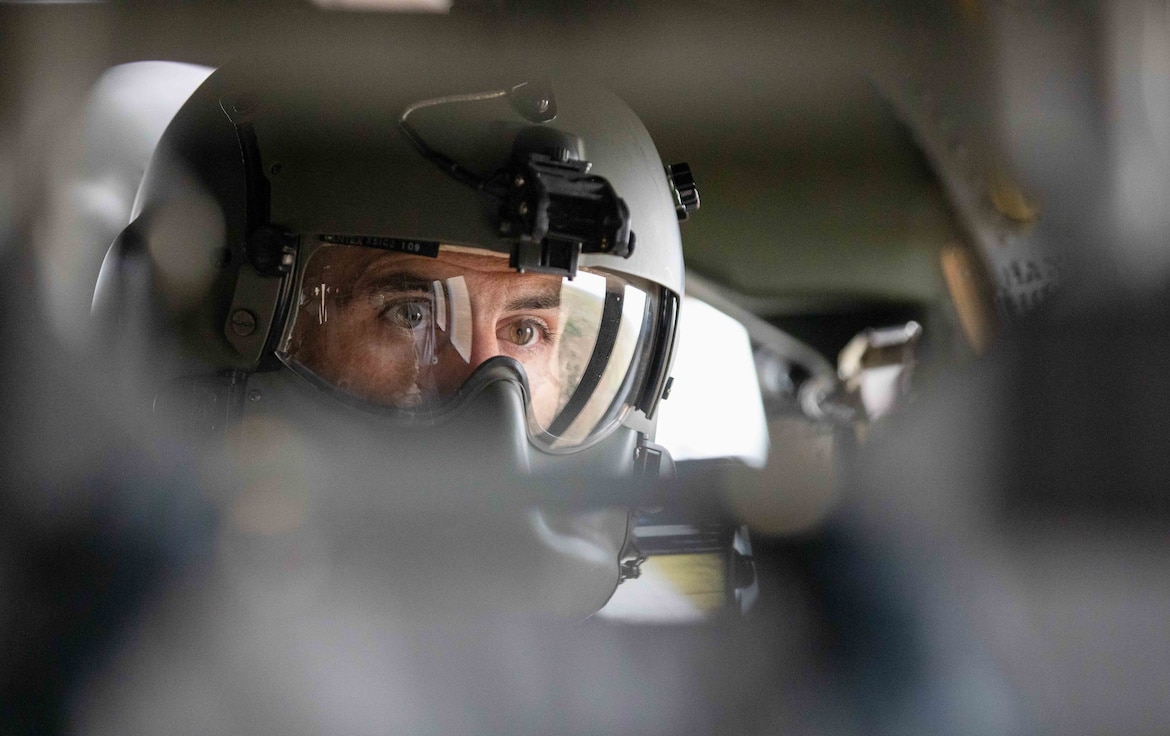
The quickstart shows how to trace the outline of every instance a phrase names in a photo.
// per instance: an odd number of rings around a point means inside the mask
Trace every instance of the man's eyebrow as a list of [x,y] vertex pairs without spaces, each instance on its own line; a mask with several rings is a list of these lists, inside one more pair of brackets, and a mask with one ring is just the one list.
[[559,308],[561,301],[559,284],[541,292],[521,295],[511,298],[504,309],[509,312],[522,311],[535,311]]
[[383,292],[404,292],[408,293],[421,292],[428,292],[432,290],[433,279],[428,278],[409,273],[399,272],[376,277],[371,279],[361,286],[361,291],[371,294],[375,294]]

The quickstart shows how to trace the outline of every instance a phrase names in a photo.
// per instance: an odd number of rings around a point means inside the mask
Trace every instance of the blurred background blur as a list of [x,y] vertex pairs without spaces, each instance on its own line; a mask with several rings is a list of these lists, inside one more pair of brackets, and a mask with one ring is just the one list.
[[[325,0],[154,3],[0,1],[0,259],[4,450],[0,480],[0,733],[388,733],[1165,733],[1170,727],[1170,612],[1167,438],[1170,304],[1170,3],[1149,1],[756,2],[748,0],[590,2]],[[127,223],[143,168],[172,114],[212,69],[243,53],[328,41],[409,53],[498,55],[502,64],[558,67],[601,79],[641,115],[665,160],[691,164],[703,206],[683,227],[688,299],[674,395],[664,406],[660,438],[679,463],[660,510],[640,516],[635,534],[647,561],[601,613],[583,622],[400,615],[395,601],[328,556],[335,537],[247,539],[249,513],[217,511],[223,475],[179,446],[148,442],[102,361],[88,309],[105,249]],[[329,607],[306,604],[322,577],[351,578],[355,595]],[[279,528],[288,508],[257,512]]]

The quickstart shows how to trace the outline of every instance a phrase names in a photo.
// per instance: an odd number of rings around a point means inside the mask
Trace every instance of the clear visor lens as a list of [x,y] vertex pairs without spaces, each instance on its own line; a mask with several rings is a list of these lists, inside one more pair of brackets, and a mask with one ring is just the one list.
[[299,282],[299,296],[278,354],[292,369],[362,402],[381,408],[417,413],[445,406],[479,365],[496,355],[513,358],[526,369],[529,432],[552,449],[578,447],[604,435],[626,415],[646,339],[652,298],[645,291],[613,275],[580,270],[572,280],[558,276],[514,272],[505,257],[469,249],[444,247],[436,258],[353,245],[319,245],[305,262]]

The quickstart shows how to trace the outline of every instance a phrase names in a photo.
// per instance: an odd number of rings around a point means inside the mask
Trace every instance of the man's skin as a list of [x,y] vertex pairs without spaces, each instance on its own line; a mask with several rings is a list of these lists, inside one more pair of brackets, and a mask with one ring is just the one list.
[[[534,413],[545,427],[556,413],[562,383],[557,357],[562,327],[561,277],[538,274],[519,274],[509,267],[507,258],[445,250],[436,258],[346,246],[324,246],[313,255],[303,280],[302,304],[288,348],[289,355],[330,383],[354,395],[383,405],[405,408],[454,394],[476,367],[493,356],[504,355],[520,361],[527,373]],[[459,349],[449,334],[460,317],[446,314],[445,325],[436,326],[432,283],[461,278],[466,285],[471,305],[471,328],[463,327],[463,334],[470,334],[470,345]]]

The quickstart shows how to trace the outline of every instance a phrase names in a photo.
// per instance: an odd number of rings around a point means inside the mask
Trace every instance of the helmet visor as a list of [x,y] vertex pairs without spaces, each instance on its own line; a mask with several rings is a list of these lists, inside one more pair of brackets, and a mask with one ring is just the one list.
[[435,257],[364,246],[317,243],[303,262],[296,301],[277,354],[291,369],[351,400],[386,412],[418,416],[448,408],[479,364],[499,355],[512,358],[524,368],[529,436],[546,450],[573,450],[601,439],[625,417],[641,382],[639,373],[649,341],[654,294],[616,275],[580,269],[573,279],[554,275],[516,272],[502,255],[465,247],[442,246]]

